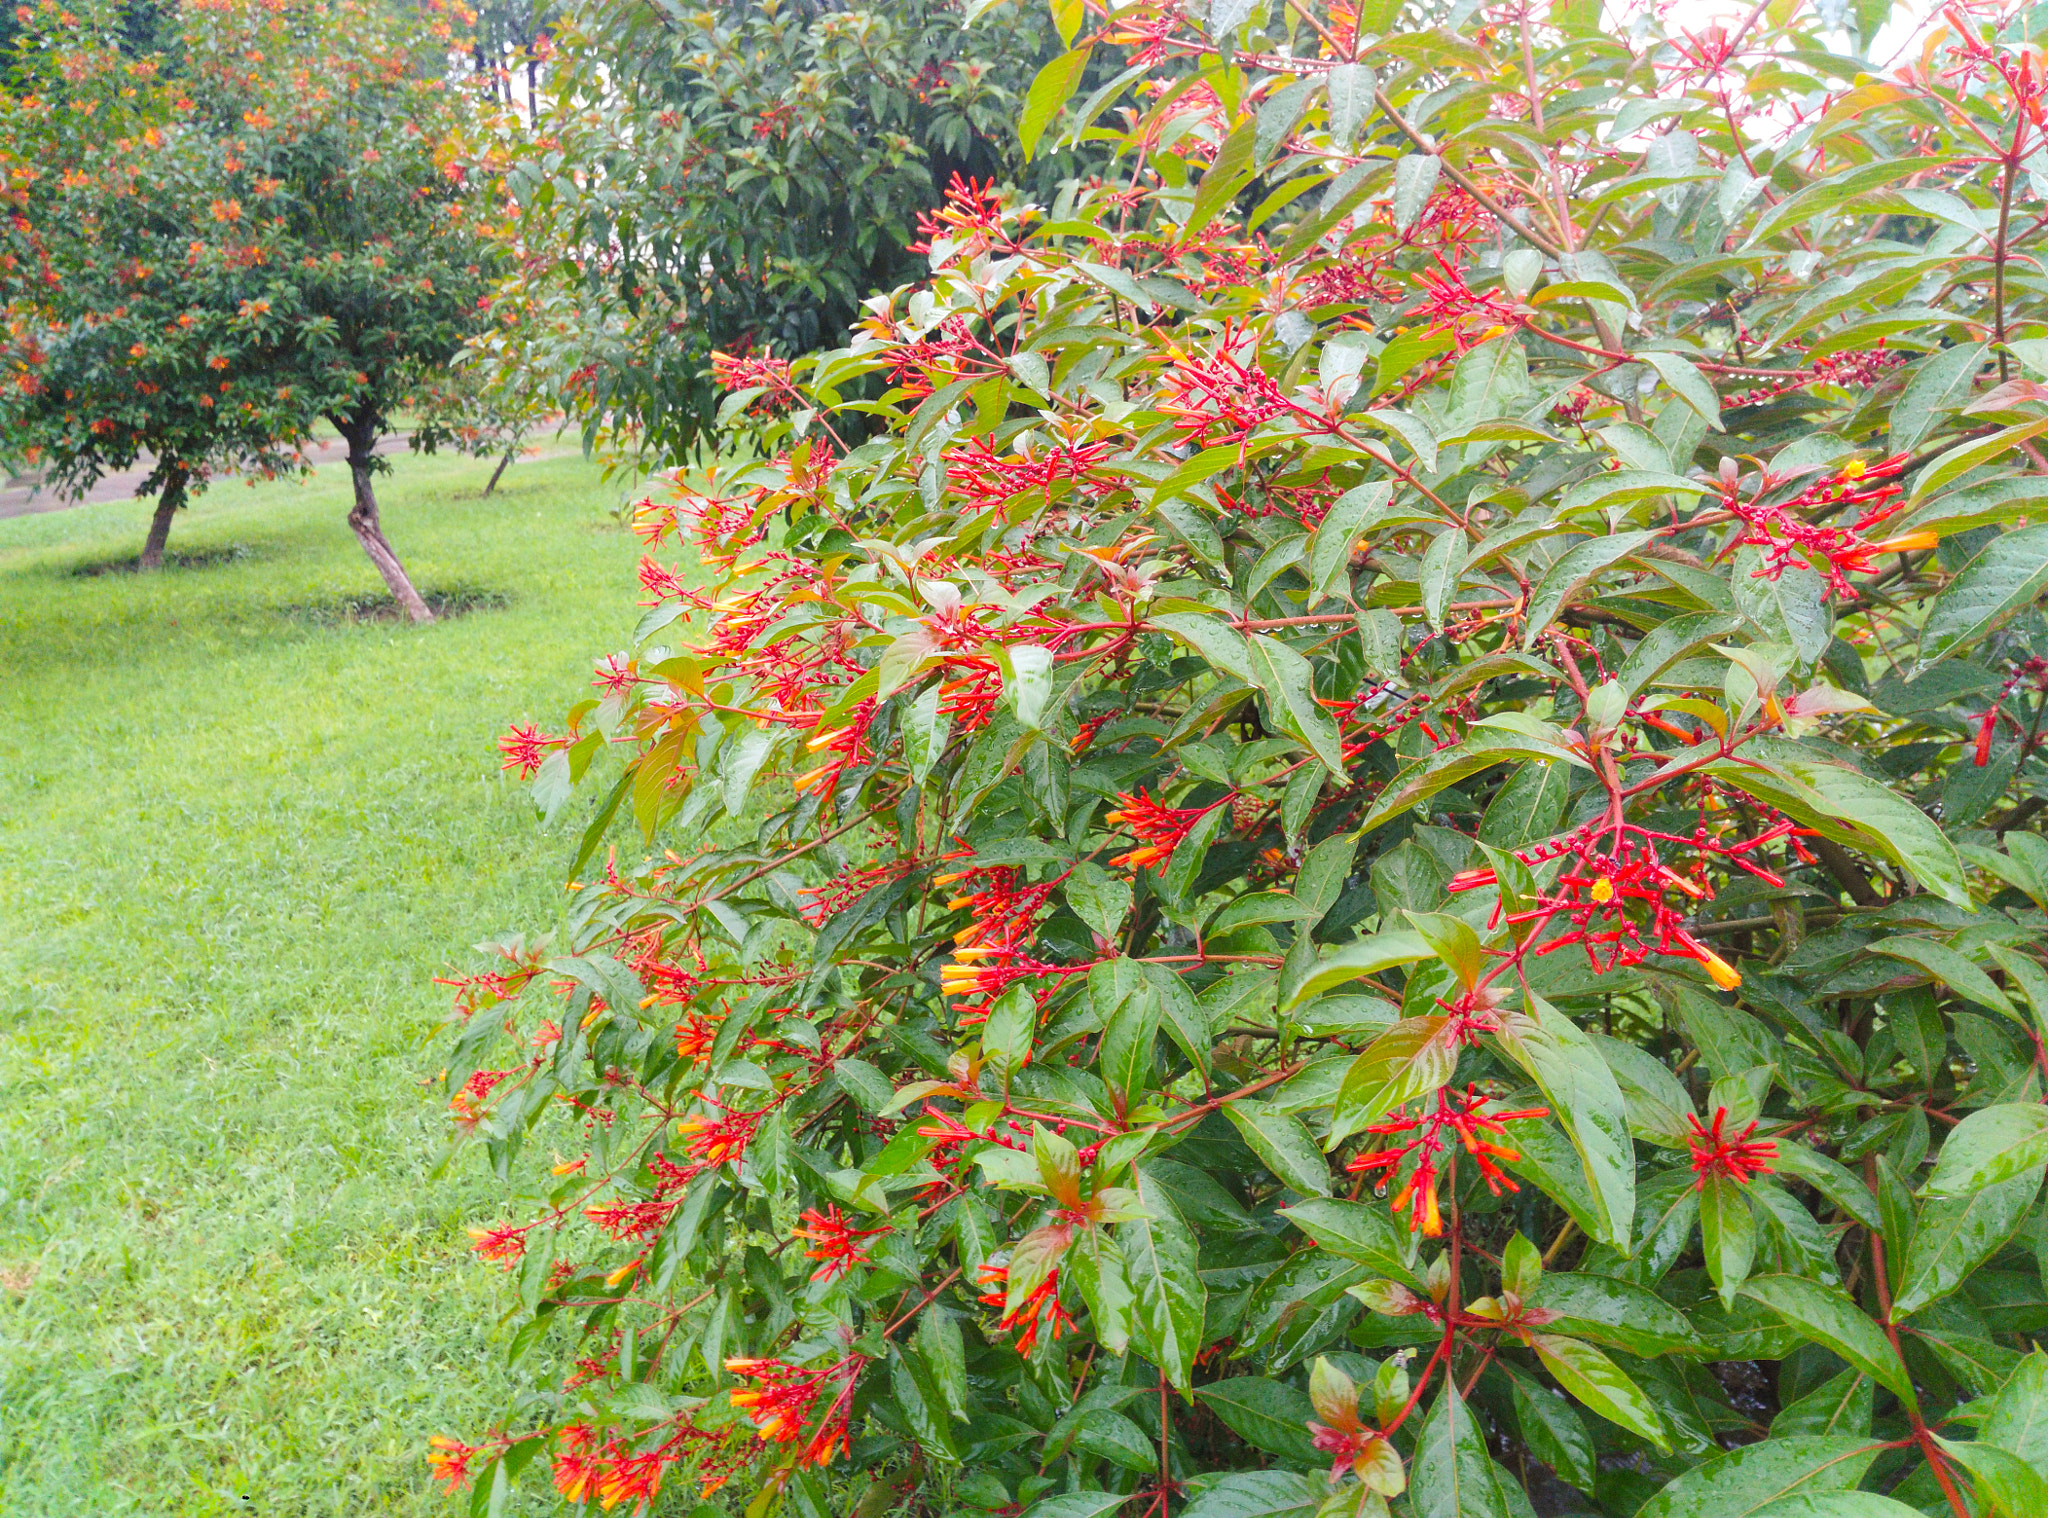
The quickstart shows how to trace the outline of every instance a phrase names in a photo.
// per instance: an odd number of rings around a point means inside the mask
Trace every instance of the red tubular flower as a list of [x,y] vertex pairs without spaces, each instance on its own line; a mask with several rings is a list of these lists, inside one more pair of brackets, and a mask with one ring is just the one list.
[[854,1265],[867,1263],[868,1258],[860,1241],[889,1231],[885,1229],[854,1230],[841,1215],[836,1205],[829,1205],[822,1213],[815,1209],[805,1210],[800,1219],[801,1226],[794,1230],[792,1236],[811,1242],[816,1246],[805,1251],[807,1257],[823,1262],[813,1275],[814,1280],[828,1282],[850,1271]]
[[530,1225],[518,1226],[507,1225],[488,1229],[470,1228],[469,1232],[473,1240],[472,1249],[481,1259],[504,1262],[508,1267],[523,1258],[526,1246],[526,1234]]
[[1976,737],[1974,752],[1974,767],[1984,767],[1988,765],[1999,712],[1998,706],[1994,704],[1982,717]]
[[[1892,482],[1911,462],[1911,456],[1902,454],[1868,464],[1856,460],[1787,501],[1775,505],[1741,499],[1731,480],[1724,493],[1721,506],[1746,526],[1735,543],[1759,547],[1765,560],[1755,577],[1774,580],[1799,561],[1826,577],[1830,594],[1852,600],[1856,594],[1845,574],[1872,570],[1879,555],[1931,548],[1938,539],[1933,533],[1919,532],[1877,541],[1865,535],[1904,507],[1904,488]],[[1851,526],[1839,527],[1815,524],[1801,514],[1819,508],[1839,510],[1852,505],[1863,508]]]
[[1055,1340],[1074,1326],[1074,1320],[1058,1302],[1059,1272],[1055,1269],[1014,1309],[1007,1309],[1007,1266],[989,1263],[981,1268],[978,1278],[981,1284],[993,1288],[978,1297],[983,1305],[1002,1313],[998,1326],[1005,1331],[1019,1330],[1015,1347],[1020,1355],[1028,1357],[1042,1332],[1050,1340]]
[[1751,1139],[1760,1123],[1753,1120],[1733,1138],[1723,1135],[1728,1112],[1725,1106],[1716,1108],[1710,1124],[1702,1125],[1696,1116],[1688,1115],[1692,1161],[1696,1176],[1696,1190],[1704,1190],[1709,1176],[1722,1175],[1746,1186],[1758,1174],[1771,1172],[1778,1151],[1775,1141]]

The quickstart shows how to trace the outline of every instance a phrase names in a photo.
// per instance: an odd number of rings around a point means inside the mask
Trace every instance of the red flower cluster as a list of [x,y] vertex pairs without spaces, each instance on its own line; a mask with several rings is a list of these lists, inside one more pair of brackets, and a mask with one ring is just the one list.
[[1492,1099],[1469,1084],[1462,1097],[1443,1088],[1436,1093],[1434,1110],[1410,1117],[1404,1113],[1367,1127],[1364,1131],[1383,1138],[1415,1134],[1400,1145],[1363,1153],[1347,1163],[1346,1172],[1362,1174],[1380,1173],[1375,1195],[1386,1193],[1390,1177],[1411,1155],[1418,1156],[1416,1166],[1393,1199],[1390,1210],[1397,1215],[1408,1211],[1410,1230],[1435,1238],[1443,1232],[1437,1186],[1440,1176],[1438,1157],[1449,1148],[1452,1136],[1473,1157],[1493,1195],[1520,1190],[1516,1182],[1498,1168],[1497,1161],[1518,1162],[1521,1154],[1486,1135],[1505,1135],[1506,1122],[1547,1118],[1548,1108],[1489,1113],[1485,1109]]
[[[1781,504],[1764,504],[1762,498],[1773,483],[1768,475],[1755,500],[1743,501],[1732,481],[1726,487],[1721,506],[1745,524],[1745,530],[1730,546],[1751,545],[1762,550],[1765,562],[1755,575],[1773,581],[1797,561],[1825,576],[1831,595],[1853,600],[1857,595],[1845,574],[1872,570],[1879,555],[1934,547],[1938,536],[1928,531],[1874,541],[1865,534],[1897,513],[1903,506],[1903,487],[1893,482],[1911,462],[1911,455],[1898,455],[1870,464],[1853,462]],[[1854,506],[1863,508],[1849,527],[1828,526],[1811,522],[1799,513],[1823,509],[1833,512]]]
[[[1026,953],[1035,935],[1039,917],[1059,881],[1027,886],[1013,866],[984,866],[935,875],[933,885],[964,884],[963,892],[946,903],[949,910],[967,910],[971,921],[954,935],[953,961],[940,969],[942,994],[982,998],[960,1010],[964,1024],[984,1019],[994,998],[1014,982],[1038,973],[1047,968]],[[963,853],[945,856],[949,858],[971,857]]]
[[1020,1355],[1028,1357],[1042,1334],[1050,1343],[1074,1327],[1074,1320],[1058,1302],[1059,1272],[1055,1269],[1013,1309],[1007,1308],[1008,1266],[988,1263],[981,1268],[978,1278],[982,1285],[991,1288],[978,1297],[982,1305],[1002,1312],[998,1326],[1005,1331],[1018,1330],[1015,1347]]
[[851,1448],[846,1423],[854,1386],[866,1359],[853,1356],[817,1370],[801,1370],[775,1358],[728,1358],[725,1370],[759,1384],[734,1390],[729,1394],[731,1405],[740,1410],[754,1423],[763,1442],[794,1443],[800,1439],[817,1403],[829,1389],[835,1394],[798,1454],[799,1463],[821,1466],[830,1463],[842,1449]]
[[[1589,822],[1570,837],[1517,852],[1523,863],[1532,865],[1567,856],[1553,889],[1536,897],[1526,909],[1505,914],[1511,924],[1535,923],[1539,931],[1560,917],[1570,924],[1568,930],[1536,945],[1538,956],[1574,945],[1582,946],[1597,973],[1639,964],[1651,953],[1693,959],[1704,966],[1717,985],[1729,990],[1740,984],[1740,975],[1685,927],[1691,903],[1713,898],[1704,876],[1707,858],[1719,858],[1772,885],[1783,885],[1781,878],[1744,857],[1779,838],[1793,836],[1797,830],[1788,821],[1744,842],[1727,846],[1711,840],[1702,826],[1689,840],[1627,823]],[[1659,841],[1693,848],[1696,857],[1690,873],[1682,874],[1664,864],[1656,847]],[[1454,893],[1495,884],[1495,872],[1488,866],[1454,875],[1448,886]],[[1629,914],[1630,903],[1647,909],[1647,922]],[[1671,891],[1686,897],[1685,909],[1672,902]],[[1609,850],[1599,848],[1603,837],[1613,841]]]
[[548,753],[566,747],[567,739],[546,735],[530,725],[515,725],[508,733],[498,739],[498,746],[505,757],[501,768],[505,771],[517,771],[521,778],[531,778],[538,770]]
[[1219,801],[1203,808],[1174,808],[1161,803],[1141,787],[1138,794],[1118,793],[1119,809],[1105,814],[1104,822],[1128,829],[1139,841],[1139,846],[1111,859],[1109,864],[1134,870],[1164,862],[1203,816],[1225,802]]
[[1778,1151],[1775,1141],[1751,1139],[1760,1124],[1752,1120],[1739,1134],[1729,1137],[1723,1133],[1729,1110],[1724,1106],[1716,1109],[1710,1123],[1703,1126],[1696,1116],[1688,1114],[1689,1140],[1697,1189],[1703,1190],[1710,1176],[1724,1176],[1746,1186],[1756,1174],[1771,1172]]
[[805,1251],[806,1257],[823,1262],[813,1274],[814,1281],[828,1282],[850,1271],[855,1265],[868,1263],[862,1240],[887,1233],[887,1228],[856,1230],[841,1215],[836,1205],[828,1205],[823,1212],[813,1209],[806,1210],[792,1236],[812,1243],[814,1247]]

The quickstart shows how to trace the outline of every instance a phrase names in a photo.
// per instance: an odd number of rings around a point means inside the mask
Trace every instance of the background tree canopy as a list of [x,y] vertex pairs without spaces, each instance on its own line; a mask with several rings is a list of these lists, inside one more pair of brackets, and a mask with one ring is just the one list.
[[654,463],[679,461],[705,434],[719,403],[708,374],[711,351],[772,351],[786,357],[836,343],[866,297],[922,272],[916,224],[955,176],[1022,181],[1048,191],[1075,162],[1071,154],[1027,166],[1017,151],[1013,125],[1025,87],[1059,40],[1044,14],[1007,8],[1001,26],[965,27],[957,5],[916,0],[858,9],[749,4],[697,10],[634,0],[565,6],[550,37],[538,128],[507,169],[516,274],[496,295],[497,334],[482,348],[497,385],[557,394],[582,422],[587,442],[621,441]]

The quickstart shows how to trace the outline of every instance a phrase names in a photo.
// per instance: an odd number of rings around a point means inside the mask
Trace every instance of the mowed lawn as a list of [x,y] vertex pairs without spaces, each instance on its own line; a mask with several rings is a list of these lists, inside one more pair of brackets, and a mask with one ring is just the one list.
[[499,1194],[471,1153],[432,1178],[447,1128],[429,1081],[440,1068],[446,992],[432,983],[483,938],[556,924],[576,820],[544,834],[521,787],[500,776],[493,740],[514,719],[550,722],[588,687],[591,657],[624,645],[635,613],[637,541],[614,518],[623,488],[574,456],[517,463],[493,499],[477,499],[491,461],[399,458],[382,491],[387,531],[424,589],[458,592],[480,608],[431,628],[351,620],[348,604],[383,588],[346,527],[347,475],[330,465],[305,484],[218,485],[176,523],[171,550],[207,559],[150,577],[78,570],[138,551],[148,508],[134,501],[0,522],[0,1513],[28,1518],[115,1515],[450,1513],[421,1456],[428,1434],[476,1432],[506,1393],[496,1318],[507,1302],[502,1276],[470,1261],[465,1226],[498,1214]]

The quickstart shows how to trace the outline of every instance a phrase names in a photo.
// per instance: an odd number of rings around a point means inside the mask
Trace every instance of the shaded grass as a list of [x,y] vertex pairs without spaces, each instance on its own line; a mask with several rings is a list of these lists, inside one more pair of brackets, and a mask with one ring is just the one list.
[[500,777],[492,740],[512,720],[553,718],[586,685],[591,654],[625,640],[637,543],[613,524],[618,491],[574,458],[518,463],[489,501],[475,498],[495,460],[401,460],[381,489],[388,531],[420,584],[453,592],[467,614],[427,630],[373,618],[382,586],[345,526],[346,471],[325,467],[307,484],[219,485],[177,521],[171,547],[189,559],[155,576],[77,573],[135,553],[148,503],[108,503],[0,522],[0,1511],[10,1515],[447,1513],[420,1455],[427,1434],[473,1432],[498,1411],[506,1383],[494,1328],[504,1282],[468,1259],[465,1225],[491,1216],[498,1194],[470,1156],[430,1179],[445,1125],[425,1084],[438,1070],[444,992],[430,983],[482,936],[554,922],[573,826],[542,839],[522,790]]

